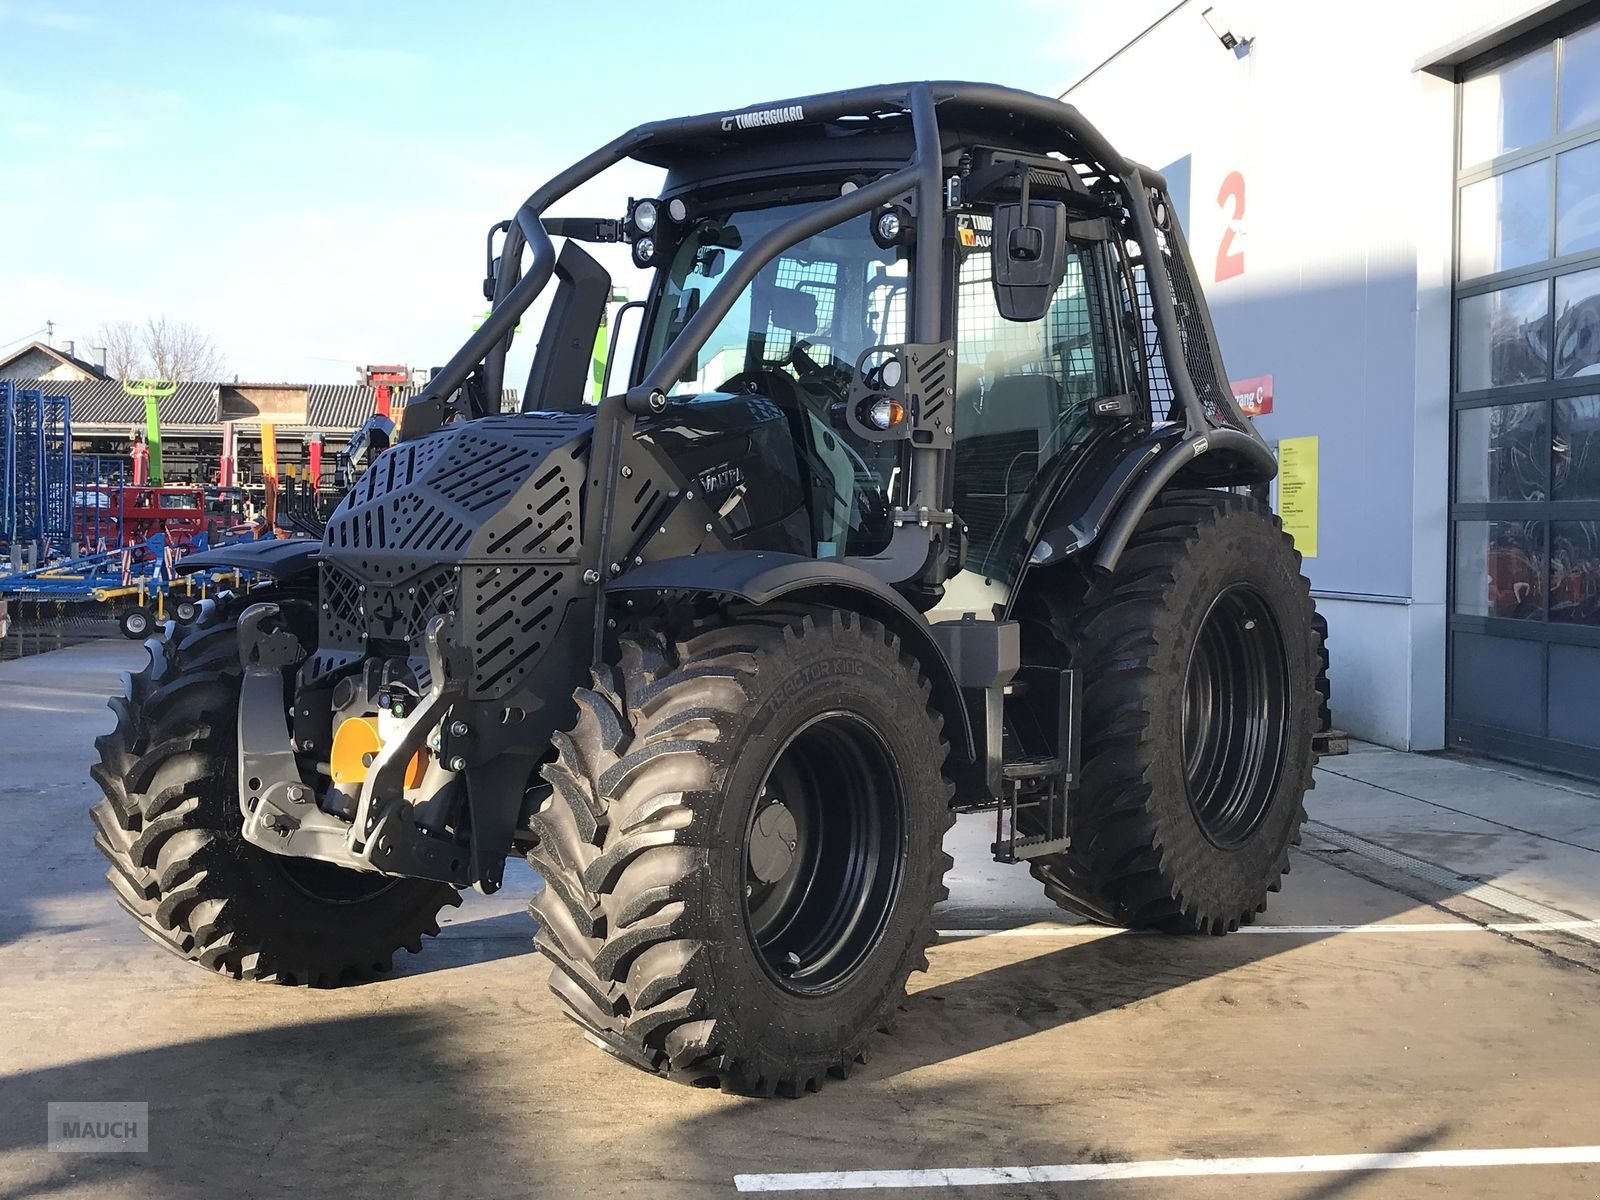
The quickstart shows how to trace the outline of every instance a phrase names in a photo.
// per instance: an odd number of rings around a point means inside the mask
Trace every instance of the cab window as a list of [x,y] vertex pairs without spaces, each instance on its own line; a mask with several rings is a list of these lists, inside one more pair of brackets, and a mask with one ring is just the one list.
[[956,511],[968,529],[968,569],[1007,583],[1020,571],[1029,518],[1073,454],[1100,425],[1090,409],[1093,399],[1122,393],[1126,386],[1109,311],[1106,258],[1099,243],[1069,244],[1065,275],[1043,319],[1029,323],[1003,320],[994,302],[986,218],[974,218],[977,245],[962,246],[957,288],[957,334]]

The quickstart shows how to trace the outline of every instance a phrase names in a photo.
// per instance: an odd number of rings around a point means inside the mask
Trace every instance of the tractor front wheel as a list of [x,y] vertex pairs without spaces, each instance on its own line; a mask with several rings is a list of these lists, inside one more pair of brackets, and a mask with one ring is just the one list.
[[544,771],[552,790],[534,822],[541,841],[528,858],[547,884],[532,904],[538,948],[554,962],[550,985],[566,1011],[600,1045],[631,1064],[683,1081],[752,1094],[799,1094],[863,1061],[871,1034],[889,1025],[911,970],[925,967],[933,904],[945,895],[943,836],[952,821],[942,725],[919,665],[883,626],[845,611],[756,612],[675,638],[650,635],[623,639],[621,661],[577,693],[578,723],[555,741],[557,760]]

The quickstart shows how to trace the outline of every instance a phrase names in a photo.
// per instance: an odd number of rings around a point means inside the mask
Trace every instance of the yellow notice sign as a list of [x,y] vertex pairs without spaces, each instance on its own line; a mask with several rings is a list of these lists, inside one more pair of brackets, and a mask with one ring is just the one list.
[[1282,439],[1278,444],[1279,456],[1279,514],[1286,530],[1292,537],[1296,547],[1304,558],[1316,558],[1318,551],[1318,465],[1319,439],[1315,436]]

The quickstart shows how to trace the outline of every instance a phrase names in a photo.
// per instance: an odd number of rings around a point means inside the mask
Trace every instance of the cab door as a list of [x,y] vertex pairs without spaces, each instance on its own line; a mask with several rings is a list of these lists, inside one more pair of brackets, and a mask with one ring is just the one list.
[[1007,589],[1020,572],[1030,520],[1088,441],[1134,415],[1124,351],[1115,314],[1110,251],[1102,241],[1069,242],[1065,275],[1042,319],[1018,323],[1001,318],[994,297],[986,217],[972,217],[972,245],[959,246],[956,279],[957,404],[954,508],[968,529],[967,569]]

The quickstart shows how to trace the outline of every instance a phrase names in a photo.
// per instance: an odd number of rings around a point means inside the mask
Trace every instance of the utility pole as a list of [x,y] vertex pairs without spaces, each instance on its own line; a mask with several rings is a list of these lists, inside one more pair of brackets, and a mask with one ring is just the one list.
[[53,346],[53,334],[54,322],[47,319],[46,326],[46,331],[47,335],[46,342],[46,346]]

